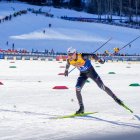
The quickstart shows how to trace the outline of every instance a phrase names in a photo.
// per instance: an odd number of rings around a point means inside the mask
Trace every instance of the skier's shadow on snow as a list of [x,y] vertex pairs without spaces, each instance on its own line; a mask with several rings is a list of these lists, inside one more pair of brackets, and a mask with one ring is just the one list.
[[41,113],[28,111],[20,111],[16,110],[4,109],[0,109],[1,112],[8,112],[21,114],[30,115],[43,116],[58,116],[56,115],[44,113]]
[[[75,119],[79,119],[92,120],[96,120],[105,122],[120,126],[131,127],[135,128],[140,129],[140,125],[136,124],[122,122],[118,121],[120,122],[114,121],[112,121],[104,119],[98,117],[90,116],[86,115],[88,116],[82,117],[75,117]],[[17,113],[28,115],[32,115],[43,116],[54,116],[52,117],[57,116],[58,118],[58,115],[51,114],[41,113],[26,111],[20,111],[14,110],[4,109],[0,109],[0,111],[8,112]],[[138,120],[140,121],[140,117],[138,115],[134,115],[137,119]]]
[[[120,126],[130,127],[140,129],[140,125],[138,124],[127,123],[119,121],[112,121],[105,119],[104,119],[97,117],[89,116],[85,116],[87,117],[78,117],[75,119],[79,119],[92,120],[96,120],[105,122],[109,123]],[[133,115],[139,120],[140,120],[140,117],[137,115]]]

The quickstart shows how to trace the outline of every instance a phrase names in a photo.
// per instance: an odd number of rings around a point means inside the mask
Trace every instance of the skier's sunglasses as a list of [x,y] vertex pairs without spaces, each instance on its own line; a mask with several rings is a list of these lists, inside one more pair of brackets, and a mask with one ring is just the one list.
[[74,53],[68,53],[68,56],[73,56]]

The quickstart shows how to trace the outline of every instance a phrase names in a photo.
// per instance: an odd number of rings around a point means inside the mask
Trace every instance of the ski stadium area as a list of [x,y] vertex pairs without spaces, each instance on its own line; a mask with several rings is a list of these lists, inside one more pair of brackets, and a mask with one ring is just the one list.
[[[0,140],[86,140],[140,140],[140,65],[139,58],[140,50],[139,46],[140,42],[139,38],[123,49],[122,49],[120,53],[134,56],[139,59],[134,59],[127,61],[126,57],[122,59],[107,60],[105,64],[100,64],[92,60],[92,64],[106,86],[107,86],[134,112],[132,113],[122,106],[120,106],[102,90],[89,78],[82,91],[83,100],[85,105],[85,112],[93,112],[93,114],[82,116],[78,116],[71,118],[60,118],[63,116],[73,114],[79,107],[76,97],[75,90],[75,86],[79,72],[76,68],[70,73],[68,77],[64,76],[66,61],[62,56],[56,59],[56,53],[66,53],[68,47],[72,47],[76,48],[78,52],[85,52],[90,53],[96,50],[110,38],[112,38],[111,41],[98,50],[97,53],[102,53],[106,50],[113,54],[113,47],[119,47],[121,48],[140,35],[140,30],[124,27],[108,25],[97,23],[91,23],[75,21],[69,21],[59,18],[62,16],[92,17],[93,15],[82,12],[78,12],[65,9],[56,9],[52,7],[43,7],[41,10],[50,14],[46,16],[41,14],[33,13],[29,10],[32,9],[38,10],[40,7],[17,2],[13,3],[0,2],[0,19],[2,19],[6,16],[12,15],[16,12],[20,11],[27,10],[27,14],[22,14],[15,17],[12,16],[11,20],[1,20],[0,25],[0,59]],[[45,50],[54,50],[55,55],[49,55],[49,57],[43,57],[36,56],[37,59],[33,59],[32,55],[29,55],[27,61],[24,53],[6,51],[9,50],[26,50],[30,52],[35,51],[43,52]],[[69,70],[74,68],[72,65]],[[50,23],[52,27],[48,27]]]

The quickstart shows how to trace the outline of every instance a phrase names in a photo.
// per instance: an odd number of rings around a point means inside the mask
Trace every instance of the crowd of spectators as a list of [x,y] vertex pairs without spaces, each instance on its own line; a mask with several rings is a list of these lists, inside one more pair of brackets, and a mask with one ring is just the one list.
[[45,15],[47,17],[54,17],[54,15],[48,12],[43,12],[41,9],[41,8],[37,10],[36,10],[32,8],[28,8],[27,10],[35,14],[36,14],[37,17],[38,14]]
[[56,55],[55,51],[54,50],[54,49],[49,50],[47,49],[43,50],[45,51],[40,51],[36,49],[32,49],[31,51],[24,49],[18,49],[20,50],[14,49],[7,49],[3,50],[5,49],[0,49],[0,53],[8,54],[6,53],[11,54],[23,54],[21,53],[26,54],[34,54],[32,55],[36,54],[40,54],[44,55],[42,54],[50,56],[52,55]]
[[13,18],[19,16],[20,16],[27,13],[27,10],[21,10],[17,12],[14,12],[14,13],[4,17],[0,19],[0,23],[6,22],[7,21],[11,21],[12,19]]
[[136,29],[140,29],[140,23],[138,24],[133,23],[129,24],[124,18],[124,20],[116,19],[112,19],[111,21],[107,19],[103,19],[93,18],[89,18],[79,17],[75,17],[61,16],[61,19],[73,21],[88,22],[99,23],[113,25],[119,26],[132,28]]

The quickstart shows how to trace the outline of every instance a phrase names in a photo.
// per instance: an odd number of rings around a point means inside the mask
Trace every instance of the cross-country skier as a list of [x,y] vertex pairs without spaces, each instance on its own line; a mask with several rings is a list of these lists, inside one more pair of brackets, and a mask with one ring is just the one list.
[[119,105],[123,105],[123,103],[109,88],[105,85],[104,84],[100,77],[95,70],[91,63],[91,60],[89,59],[94,59],[99,62],[99,63],[104,64],[105,61],[99,58],[98,57],[98,56],[94,54],[90,54],[82,53],[81,54],[76,52],[76,49],[72,48],[68,48],[67,53],[68,57],[66,67],[64,74],[66,76],[68,76],[69,73],[68,72],[70,65],[72,65],[78,68],[80,72],[80,74],[77,80],[76,87],[76,94],[79,104],[80,108],[79,109],[75,114],[85,113],[84,112],[84,105],[82,99],[81,91],[87,79],[90,78],[98,85],[98,87],[102,89],[103,90],[115,100]]

